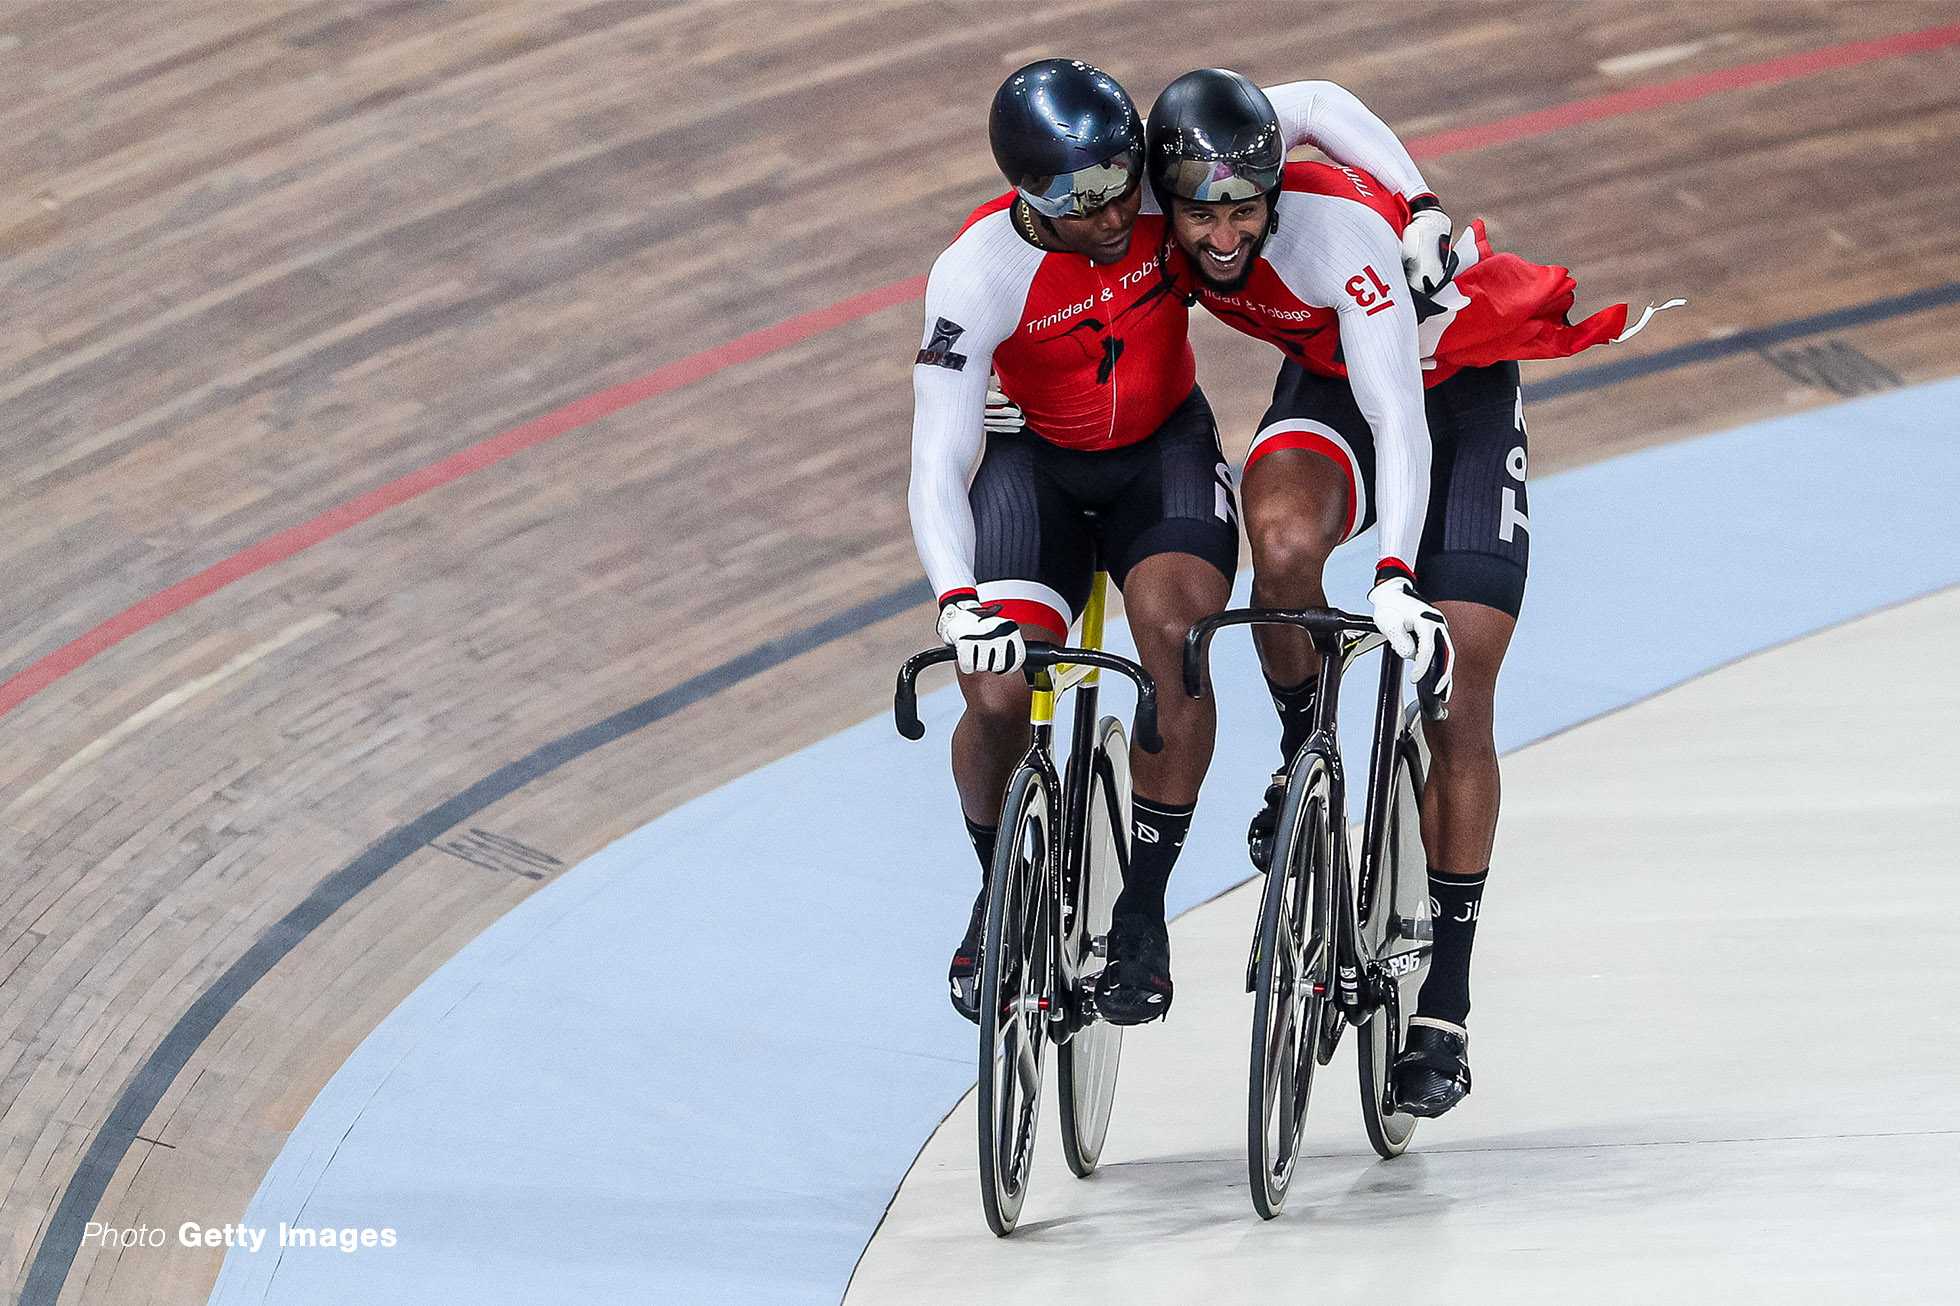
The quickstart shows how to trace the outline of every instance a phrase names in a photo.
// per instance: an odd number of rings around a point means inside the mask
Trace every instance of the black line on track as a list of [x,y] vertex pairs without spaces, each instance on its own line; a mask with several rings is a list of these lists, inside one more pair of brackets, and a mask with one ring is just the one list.
[[275,924],[192,1004],[130,1081],[66,1187],[33,1262],[19,1300],[20,1306],[56,1306],[89,1220],[144,1123],[198,1048],[257,981],[357,894],[449,830],[534,781],[583,756],[788,661],[883,620],[931,602],[935,595],[923,578],[755,648],[614,715],[562,737],[501,768],[416,819],[390,832],[351,862],[322,881],[303,902]]
[[1679,368],[1746,353],[1753,353],[1793,339],[1845,329],[1960,303],[1960,282],[1953,282],[1898,296],[1834,310],[1765,327],[1739,331],[1728,337],[1694,342],[1649,355],[1573,370],[1541,382],[1523,386],[1524,398],[1534,401],[1589,391]]
[[[392,831],[346,866],[324,879],[302,903],[273,926],[191,1005],[128,1084],[65,1189],[31,1266],[17,1306],[56,1306],[86,1227],[139,1130],[196,1050],[258,980],[352,898],[447,830],[565,764],[809,651],[933,600],[929,583],[919,579],[811,626],[766,643],[627,709],[558,739],[492,773],[420,817]],[[1525,397],[1536,400],[1592,391],[1633,379],[1765,348],[1791,339],[1854,327],[1960,303],[1960,281],[1628,359],[1581,369],[1523,387]]]

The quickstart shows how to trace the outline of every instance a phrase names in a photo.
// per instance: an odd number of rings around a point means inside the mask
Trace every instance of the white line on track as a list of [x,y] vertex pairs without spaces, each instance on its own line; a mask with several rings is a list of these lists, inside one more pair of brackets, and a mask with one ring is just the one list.
[[1709,50],[1735,44],[1738,39],[1734,34],[1726,33],[1696,41],[1653,48],[1599,61],[1596,66],[1600,72],[1610,76],[1629,76],[1688,59]]
[[197,695],[243,671],[282,648],[338,619],[340,613],[325,610],[307,617],[237,655],[213,671],[187,682],[140,709],[77,752],[9,803],[0,813],[9,813],[28,806],[60,785],[65,779],[97,759],[119,743],[178,708]]

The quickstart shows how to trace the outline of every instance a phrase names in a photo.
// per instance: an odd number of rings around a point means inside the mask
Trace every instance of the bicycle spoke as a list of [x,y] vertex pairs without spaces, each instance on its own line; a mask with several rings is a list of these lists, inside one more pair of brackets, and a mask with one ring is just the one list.
[[1283,1044],[1280,1072],[1280,1090],[1277,1103],[1276,1122],[1279,1126],[1274,1153],[1275,1171],[1279,1174],[1289,1174],[1296,1141],[1297,1123],[1300,1117],[1300,1086],[1297,1073],[1297,1051],[1301,1036],[1297,1013],[1289,1013],[1286,1037]]
[[1023,1025],[1015,1056],[1015,1068],[1022,1092],[1030,1098],[1038,1093],[1040,1069],[1039,1062],[1040,1035],[1038,1028],[1031,1036]]

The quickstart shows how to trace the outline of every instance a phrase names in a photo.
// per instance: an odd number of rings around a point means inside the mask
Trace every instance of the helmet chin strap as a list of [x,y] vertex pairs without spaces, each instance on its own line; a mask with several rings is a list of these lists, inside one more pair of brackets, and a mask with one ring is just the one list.
[[[1053,252],[1070,253],[1069,242],[1049,217],[1018,197],[1013,203],[1021,218],[1020,226],[1023,237],[1037,248]],[[1048,238],[1047,244],[1042,241],[1036,231],[1036,223]]]
[[1035,227],[1037,220],[1055,244],[1061,244],[1060,237],[1050,220],[1018,195],[1012,204],[1020,220],[1020,232],[1029,243],[1039,249],[1047,249]]

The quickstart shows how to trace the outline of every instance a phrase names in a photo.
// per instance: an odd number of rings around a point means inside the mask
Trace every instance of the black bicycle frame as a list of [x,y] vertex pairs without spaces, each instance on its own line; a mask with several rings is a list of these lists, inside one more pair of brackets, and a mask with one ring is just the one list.
[[[1020,764],[1034,768],[1047,792],[1050,809],[1059,815],[1060,879],[1062,916],[1057,922],[1057,945],[1065,930],[1072,930],[1081,907],[1087,849],[1086,829],[1098,724],[1099,684],[1092,681],[1074,685],[1072,741],[1065,782],[1057,772],[1052,748],[1053,720],[1032,725],[1030,745]],[[1023,670],[1030,687],[1054,693],[1054,668],[1065,664],[1094,666],[1123,674],[1135,684],[1138,696],[1132,727],[1139,745],[1152,754],[1162,750],[1156,722],[1156,689],[1150,675],[1127,658],[1097,650],[1036,645],[1028,648]],[[926,731],[916,712],[916,678],[927,667],[954,659],[956,650],[946,646],[917,653],[900,666],[894,700],[896,729],[907,739],[921,739]],[[1086,1016],[1071,1003],[1051,1017],[1058,1020],[1057,1041],[1063,1041],[1082,1025]],[[1110,821],[1119,834],[1116,842],[1120,870],[1127,876],[1127,835],[1111,787]],[[1060,947],[1050,962],[1058,968],[1056,992],[1073,995],[1079,976],[1060,973]]]
[[[1336,865],[1345,872],[1337,877],[1339,937],[1336,942],[1337,1005],[1355,1024],[1379,1004],[1377,995],[1364,991],[1358,945],[1361,908],[1371,902],[1383,849],[1394,773],[1394,750],[1399,743],[1404,661],[1387,643],[1371,618],[1330,608],[1292,609],[1229,609],[1195,622],[1186,639],[1183,669],[1184,689],[1191,698],[1207,694],[1208,643],[1218,629],[1232,625],[1286,625],[1306,631],[1321,659],[1313,732],[1302,748],[1320,753],[1329,763],[1333,811],[1329,813]],[[1383,655],[1373,735],[1359,866],[1351,859],[1346,812],[1345,771],[1337,733],[1339,691],[1349,663],[1379,647]],[[1447,709],[1417,686],[1423,713],[1432,720],[1444,719]]]

